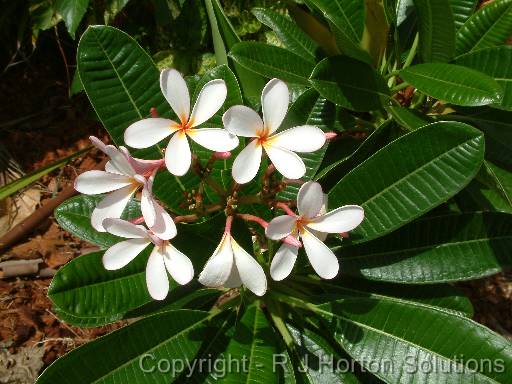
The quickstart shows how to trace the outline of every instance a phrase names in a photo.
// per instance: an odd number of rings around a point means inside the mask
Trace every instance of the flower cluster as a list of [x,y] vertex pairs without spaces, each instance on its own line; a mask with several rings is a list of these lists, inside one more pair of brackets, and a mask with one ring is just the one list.
[[[152,188],[156,173],[165,168],[174,175],[181,176],[187,173],[195,160],[190,149],[189,138],[199,145],[214,152],[212,159],[229,157],[231,152],[239,145],[239,137],[249,138],[248,144],[236,157],[232,165],[233,195],[240,186],[253,180],[258,173],[264,152],[272,163],[264,177],[276,170],[287,179],[297,180],[305,175],[306,167],[296,152],[312,152],[322,148],[331,135],[314,126],[304,125],[277,132],[287,113],[290,94],[285,83],[277,79],[271,79],[263,89],[261,100],[263,119],[255,111],[243,105],[232,106],[222,116],[224,128],[197,128],[209,120],[223,105],[227,95],[226,83],[220,79],[212,80],[203,86],[191,111],[190,95],[185,80],[176,70],[168,69],[161,72],[160,81],[161,90],[180,122],[154,116],[138,121],[128,127],[124,134],[124,142],[132,148],[148,148],[171,136],[162,160],[144,160],[133,157],[126,148],[106,145],[96,138],[91,136],[92,143],[109,157],[104,171],[89,171],[79,175],[75,183],[76,190],[85,194],[106,194],[98,203],[91,216],[91,224],[98,231],[107,232],[126,239],[110,247],[103,256],[104,267],[109,270],[121,269],[149,246],[153,246],[146,268],[146,280],[149,293],[156,300],[163,300],[169,292],[168,273],[179,285],[187,284],[194,277],[194,268],[190,259],[171,244],[171,240],[178,234],[175,222],[184,221],[184,217],[172,217],[153,196]],[[199,282],[208,287],[245,287],[260,297],[267,291],[267,280],[264,270],[258,261],[239,245],[232,236],[231,229],[234,216],[263,225],[267,238],[282,242],[271,263],[270,274],[274,280],[282,280],[289,275],[295,263],[299,249],[303,247],[313,268],[320,277],[330,279],[338,275],[339,265],[336,256],[323,242],[328,233],[346,233],[359,225],[364,217],[363,208],[354,205],[344,206],[327,213],[327,199],[317,182],[302,183],[296,202],[271,201],[273,207],[284,211],[286,215],[276,217],[269,223],[258,217],[237,212],[235,206],[228,206],[230,198],[225,196],[225,204],[216,210],[224,209],[227,215],[225,230],[219,245],[207,262],[199,276]],[[129,221],[120,218],[130,199],[140,191],[142,217]],[[290,207],[297,204],[298,215]]]

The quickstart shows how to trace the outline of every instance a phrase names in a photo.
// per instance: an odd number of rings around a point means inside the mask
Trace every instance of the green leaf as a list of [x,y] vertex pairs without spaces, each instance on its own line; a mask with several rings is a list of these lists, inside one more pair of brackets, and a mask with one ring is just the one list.
[[315,63],[318,57],[324,56],[318,44],[312,39],[302,30],[288,17],[270,9],[260,8],[253,8],[252,12],[260,22],[264,24],[273,30],[280,41],[287,49],[306,60]]
[[422,127],[433,122],[433,120],[426,115],[419,112],[419,111],[403,107],[393,106],[389,106],[387,109],[391,114],[396,122],[401,126],[405,128],[410,131],[412,131]]
[[496,0],[483,7],[470,17],[458,31],[456,35],[456,54],[458,55],[477,50],[504,44],[509,36],[512,29],[512,0]]
[[55,362],[43,372],[36,383],[40,384],[95,383],[108,383],[131,382],[140,384],[147,383],[172,383],[178,373],[158,369],[157,365],[160,359],[168,359],[171,370],[173,359],[178,360],[192,362],[204,341],[210,338],[214,331],[212,316],[205,311],[178,310],[159,314],[140,320],[135,323],[113,332],[106,336],[84,345],[74,350]]
[[449,312],[420,304],[405,303],[395,299],[384,299],[371,297],[347,297],[325,303],[312,310],[326,319],[325,327],[344,350],[364,367],[371,370],[376,376],[389,383],[405,382],[416,383],[422,382],[431,383],[451,382],[470,383],[507,383],[509,378],[508,370],[512,368],[512,349],[510,342],[470,319]]
[[427,212],[450,198],[467,185],[478,171],[483,160],[484,142],[482,133],[469,125],[453,122],[438,122],[426,126],[401,137],[380,150],[346,175],[329,193],[329,206],[336,207],[348,204],[359,204],[365,209],[365,219],[361,225],[350,234],[354,239],[366,241],[381,236],[394,230]]
[[492,78],[478,71],[458,65],[442,63],[430,63],[415,65],[400,71],[400,76],[403,80],[429,96],[454,104],[464,106],[477,106],[491,104],[500,102],[503,95],[503,92],[499,84]]
[[[282,125],[283,129],[305,124],[314,125],[325,131],[331,130],[336,118],[336,107],[331,103],[322,97],[314,90],[310,89],[303,94],[292,104]],[[311,180],[318,170],[321,164],[328,146],[328,142],[320,150],[310,153],[303,153],[299,154],[306,166],[306,173],[304,177],[305,180]],[[296,198],[299,188],[297,185],[288,185],[283,191],[278,194],[279,198],[292,200]]]
[[340,277],[334,281],[337,285],[331,284],[325,284],[326,294],[333,293],[332,289],[336,289],[340,292],[347,294],[351,292],[366,296],[370,294],[375,297],[379,297],[391,299],[395,298],[406,302],[415,303],[419,303],[444,309],[469,318],[472,318],[474,311],[470,300],[465,296],[461,290],[448,284],[426,284],[414,286],[409,285],[405,290],[403,284],[397,284],[386,282],[378,282],[351,278],[345,275]]
[[337,254],[341,257],[342,271],[353,276],[363,276],[368,279],[414,284],[435,283],[479,278],[499,272],[505,266],[512,265],[509,250],[512,245],[512,216],[504,213],[465,213],[463,214],[452,214],[422,218],[393,233],[379,239],[363,244],[348,246],[339,248]]
[[206,0],[206,6],[211,26],[217,59],[222,57],[222,61],[219,61],[218,64],[229,64],[236,74],[239,80],[244,97],[249,104],[256,110],[260,104],[260,95],[265,83],[265,79],[255,73],[250,71],[236,63],[232,62],[227,62],[226,52],[232,49],[233,46],[241,41],[223,10],[218,0]]
[[455,51],[455,27],[453,14],[450,6],[450,2],[445,0],[414,0],[414,4],[418,15],[419,29],[419,45],[420,55],[423,62],[447,62],[452,59]]
[[[62,228],[79,238],[101,247],[106,248],[120,241],[119,237],[110,234],[106,232],[99,232],[94,229],[91,224],[91,215],[98,202],[104,197],[100,195],[80,195],[67,200],[54,210],[54,214],[57,221]],[[140,205],[138,201],[132,199],[129,202],[122,216],[123,219],[130,220],[141,216]]]
[[353,153],[346,157],[339,160],[325,168],[319,173],[315,179],[321,181],[324,189],[329,190],[343,177],[369,157],[389,143],[397,137],[397,126],[389,122],[388,123],[384,123],[375,130]]
[[337,366],[338,362],[347,360],[346,356],[342,355],[326,340],[323,337],[309,329],[300,329],[287,323],[287,328],[295,343],[296,355],[298,361],[295,365],[305,384],[321,384],[325,383],[334,384],[356,384],[360,382],[353,372],[353,369],[345,369],[348,363]]
[[311,84],[322,96],[336,104],[348,109],[355,111],[368,111],[381,108],[381,96],[388,97],[389,91],[384,80],[370,65],[346,56],[336,56],[327,58],[318,63],[314,69],[310,79]]
[[477,70],[486,74],[493,78],[500,85],[503,90],[503,97],[500,103],[493,105],[494,107],[508,110],[512,110],[512,46],[502,46],[482,49],[460,56],[456,59],[456,63]]
[[276,77],[286,82],[307,85],[309,77],[314,67],[314,62],[309,61],[286,49],[258,42],[242,42],[233,46],[228,56],[234,60],[234,61],[248,70],[255,72],[268,78]]
[[89,4],[89,0],[56,0],[55,5],[55,11],[61,15],[66,25],[68,31],[73,39],[75,38],[75,34],[78,27],[87,10]]
[[78,156],[88,151],[90,147],[78,151],[70,155],[31,172],[7,184],[0,187],[0,200],[2,200],[25,187],[35,182],[41,178],[49,173],[66,165],[69,161]]
[[336,37],[337,42],[341,50],[346,54],[352,57],[371,63],[371,60],[367,53],[361,49],[360,45],[363,35],[365,24],[365,4],[364,0],[310,0],[310,2],[322,12],[324,17],[329,21],[332,29]]
[[[124,145],[123,135],[125,130],[131,123],[149,116],[150,108],[156,107],[161,115],[170,113],[170,108],[160,90],[159,83],[159,72],[151,58],[137,43],[133,38],[121,31],[112,27],[104,26],[90,26],[83,35],[78,46],[77,61],[79,75],[85,90],[99,118],[111,136],[116,145]],[[155,149],[147,151],[157,159],[159,155]],[[134,153],[139,155],[139,150]]]
[[451,7],[453,14],[456,30],[458,30],[474,12],[478,2],[478,0],[448,0]]

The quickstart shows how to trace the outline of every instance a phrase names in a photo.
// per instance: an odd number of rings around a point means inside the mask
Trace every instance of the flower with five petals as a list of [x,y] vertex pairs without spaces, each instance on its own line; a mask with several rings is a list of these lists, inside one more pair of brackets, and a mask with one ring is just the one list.
[[[341,233],[350,231],[357,227],[364,219],[364,211],[362,207],[355,205],[346,205],[326,213],[322,213],[322,206],[326,203],[320,184],[315,182],[306,182],[300,189],[297,196],[297,204],[299,215],[285,215],[276,217],[271,221],[266,229],[266,234],[270,239],[279,240],[289,235],[293,235],[301,239],[307,256],[314,270],[321,278],[332,279],[338,274],[339,266],[337,257],[323,242],[327,233]],[[298,248],[288,244],[283,244],[272,260],[270,272],[273,280],[281,280],[287,277],[293,268],[297,256]]]
[[209,287],[218,287],[235,288],[244,285],[251,291],[258,296],[263,296],[267,288],[267,282],[265,274],[260,264],[235,241],[230,232],[231,222],[232,217],[227,219],[226,230],[223,235],[220,243],[212,255],[207,262],[199,276],[198,280],[202,284]]
[[320,128],[309,125],[304,125],[291,128],[278,133],[274,134],[280,126],[287,112],[289,101],[289,93],[287,85],[279,79],[271,79],[263,89],[261,99],[263,119],[252,109],[242,105],[233,106],[227,110],[223,116],[224,127],[230,132],[238,136],[253,138],[249,143],[238,155],[233,163],[232,174],[235,181],[240,184],[249,183],[256,175],[260,166],[263,148],[267,154],[277,170],[285,177],[291,179],[298,179],[305,175],[306,169],[304,162],[295,152],[313,152],[321,148],[326,140],[325,134]]
[[74,187],[78,192],[90,195],[108,193],[97,205],[92,213],[91,224],[97,231],[104,232],[103,220],[107,218],[120,218],[128,202],[137,190],[142,189],[141,208],[146,223],[161,239],[169,239],[172,233],[176,232],[176,227],[170,216],[152,196],[152,185],[155,173],[162,164],[161,160],[145,160],[133,158],[124,146],[119,149],[111,145],[106,145],[91,135],[90,139],[95,146],[109,156],[110,160],[105,164],[105,171],[94,170],[85,172],[79,175],[75,181]]
[[227,95],[227,88],[224,81],[220,79],[209,81],[200,91],[195,104],[190,115],[190,95],[185,81],[179,72],[173,69],[167,69],[161,72],[160,81],[161,91],[180,120],[179,123],[169,119],[155,117],[141,120],[134,123],[125,130],[124,139],[126,144],[134,148],[147,148],[172,135],[165,153],[165,163],[169,171],[176,176],[183,176],[190,168],[192,156],[187,137],[204,147],[215,152],[229,152],[239,144],[238,138],[222,128],[195,128],[208,120],[222,107]]
[[[156,300],[163,300],[167,296],[169,289],[169,283],[167,271],[178,284],[183,285],[191,281],[194,275],[194,270],[190,259],[178,250],[167,240],[162,239],[143,226],[134,224],[121,219],[106,218],[102,224],[109,233],[128,239],[117,243],[108,249],[103,256],[103,265],[108,270],[116,270],[124,267],[145,249],[149,245],[153,243],[154,247],[147,261],[146,274],[146,281],[148,290],[151,297]],[[176,231],[173,231],[171,238],[176,237]]]

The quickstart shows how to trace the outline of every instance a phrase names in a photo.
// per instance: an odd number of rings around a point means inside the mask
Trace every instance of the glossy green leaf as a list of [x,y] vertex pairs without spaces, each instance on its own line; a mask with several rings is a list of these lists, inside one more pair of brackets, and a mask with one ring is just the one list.
[[464,214],[452,214],[423,218],[408,225],[400,230],[381,238],[364,244],[341,247],[337,252],[341,259],[342,269],[345,273],[356,276],[363,276],[368,279],[406,283],[418,284],[473,279],[497,273],[505,266],[511,265],[512,261],[509,250],[512,245],[512,216],[504,213],[468,213]]
[[499,211],[503,212],[512,213],[512,173],[505,169],[496,165],[489,161],[485,161],[477,176],[456,198],[458,206],[463,210]]
[[[80,195],[67,200],[54,210],[54,214],[57,221],[62,228],[79,238],[101,247],[106,248],[120,241],[120,238],[105,232],[99,232],[94,229],[91,224],[91,219],[92,212],[97,204],[104,196],[98,195],[91,196],[87,195]],[[135,200],[130,200],[121,218],[130,220],[141,216],[140,207],[140,203]]]
[[262,8],[254,8],[252,11],[259,21],[272,29],[285,47],[295,54],[300,56],[304,59],[315,63],[318,57],[323,56],[319,45],[294,23],[293,20],[288,17],[270,9]]
[[336,56],[327,58],[318,63],[314,69],[310,79],[311,84],[322,96],[336,104],[348,109],[355,111],[368,111],[381,108],[381,97],[387,97],[389,92],[386,84],[384,80],[370,65],[346,56]]
[[491,2],[479,10],[468,19],[458,31],[456,37],[456,54],[459,55],[472,51],[504,44],[507,39],[510,35],[512,28],[512,0],[497,0]]
[[328,190],[338,183],[340,179],[376,152],[388,144],[398,136],[397,127],[391,123],[385,123],[380,126],[350,155],[337,161],[325,168],[321,170],[315,179],[320,181],[325,190]]
[[[314,90],[308,90],[303,94],[292,104],[282,125],[283,129],[306,124],[314,125],[327,132],[331,130],[336,118],[336,107],[331,103],[322,97]],[[299,154],[306,166],[306,173],[303,179],[308,180],[312,179],[318,170],[321,164],[328,146],[328,142],[324,147],[317,151],[309,153],[303,153]],[[279,198],[294,200],[300,187],[296,185],[288,185],[283,191],[279,193]]]
[[420,216],[447,200],[467,185],[478,171],[483,160],[484,142],[482,133],[469,125],[453,122],[438,122],[426,126],[401,137],[383,148],[350,172],[336,185],[329,191],[329,206],[336,207],[348,204],[359,204],[365,209],[365,219],[361,225],[351,233],[354,240],[370,240],[390,232]]
[[400,71],[400,76],[403,80],[429,96],[454,104],[464,106],[477,106],[491,104],[500,102],[503,95],[503,91],[500,86],[493,78],[478,71],[458,65],[441,63],[430,63],[415,65]]
[[305,384],[322,384],[326,383],[333,384],[355,384],[360,383],[353,371],[345,368],[349,365],[350,358],[340,354],[331,344],[320,335],[309,329],[301,329],[290,324],[287,324],[288,331],[292,337],[295,344],[297,362],[297,369],[302,379]]
[[374,297],[348,297],[320,304],[314,311],[325,319],[325,327],[348,354],[368,369],[378,377],[389,383],[405,382],[414,383],[439,383],[443,382],[472,383],[507,383],[509,378],[508,370],[512,368],[512,349],[510,342],[481,325],[465,317],[421,304],[405,303],[399,300]]
[[455,28],[454,19],[450,2],[445,0],[414,0],[414,3],[418,17],[419,41],[419,51],[423,62],[447,62],[451,60],[455,51]]
[[458,30],[467,20],[474,12],[478,2],[478,0],[449,0],[450,7],[451,7],[454,19],[456,29]]
[[424,114],[423,114],[416,110],[410,109],[403,107],[393,106],[389,106],[387,109],[393,117],[396,122],[401,126],[405,128],[410,131],[412,131],[422,127],[433,122],[431,118]]
[[55,11],[61,15],[66,25],[68,31],[74,40],[76,31],[79,25],[87,10],[89,4],[89,0],[57,0],[54,5]]
[[310,2],[322,12],[324,17],[328,20],[335,35],[340,49],[346,54],[364,61],[371,62],[367,53],[362,50],[360,46],[365,25],[365,4],[364,0],[310,0]]
[[268,78],[276,77],[286,82],[307,85],[309,77],[314,67],[314,62],[303,59],[302,57],[286,49],[258,42],[242,42],[233,46],[229,55],[234,61],[248,70],[255,72]]
[[[180,360],[185,363],[182,369],[186,369],[185,361],[192,362],[204,341],[208,339],[214,332],[212,316],[203,311],[177,310],[155,315],[141,320],[80,347],[69,353],[48,367],[38,379],[36,384],[99,383],[110,383],[131,382],[140,384],[147,383],[172,383],[180,372],[171,372],[173,359]],[[159,369],[157,363],[163,358],[169,361],[168,371]]]
[[[215,47],[217,59],[221,56],[226,57],[226,52],[232,49],[233,46],[241,41],[223,10],[219,0],[205,0],[205,2],[212,31]],[[250,71],[236,63],[227,62],[234,71],[239,79],[243,95],[246,100],[253,108],[257,109],[260,104],[260,99],[261,91],[265,84],[265,80],[262,76]],[[218,64],[226,64],[223,58]]]
[[458,57],[456,63],[482,72],[493,78],[503,88],[503,97],[500,103],[493,105],[494,107],[508,110],[512,110],[512,46],[503,46],[481,49]]

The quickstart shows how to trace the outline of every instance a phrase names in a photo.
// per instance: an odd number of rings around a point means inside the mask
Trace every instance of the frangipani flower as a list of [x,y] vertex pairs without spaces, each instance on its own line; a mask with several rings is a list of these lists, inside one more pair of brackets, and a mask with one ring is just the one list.
[[169,239],[176,234],[176,227],[171,217],[158,203],[152,196],[152,185],[155,173],[162,164],[162,160],[144,160],[133,158],[125,148],[118,149],[111,145],[104,145],[97,137],[90,136],[91,141],[94,145],[110,157],[110,159],[105,166],[105,171],[96,170],[84,172],[77,177],[74,187],[79,192],[90,195],[105,193],[109,192],[97,205],[91,216],[91,224],[97,231],[104,232],[103,220],[107,218],[119,218],[123,212],[131,197],[138,189],[142,187],[141,209],[146,222],[153,232],[163,239]]
[[321,148],[326,140],[324,132],[316,126],[306,125],[294,127],[273,135],[281,124],[287,112],[289,101],[289,93],[287,85],[279,79],[271,79],[263,89],[261,100],[263,115],[263,121],[254,110],[242,105],[233,106],[227,110],[223,116],[223,122],[225,129],[238,136],[254,138],[238,155],[233,164],[232,173],[234,179],[237,183],[242,184],[250,182],[256,175],[260,166],[262,153],[264,149],[277,170],[285,177],[291,179],[298,179],[305,175],[306,169],[304,162],[295,152],[312,152]]
[[238,138],[222,128],[211,128],[193,129],[209,119],[221,108],[226,98],[227,88],[224,81],[220,79],[212,80],[203,86],[190,115],[190,95],[185,81],[179,72],[173,69],[167,69],[161,72],[160,81],[161,91],[180,120],[180,123],[164,118],[149,118],[141,120],[129,126],[124,133],[124,139],[127,145],[136,148],[147,148],[172,135],[165,153],[165,163],[170,173],[179,176],[184,175],[190,168],[192,156],[187,136],[200,145],[212,151],[221,152],[232,151],[239,143]]
[[[364,211],[362,207],[355,205],[347,205],[326,213],[320,213],[325,201],[321,186],[315,182],[306,182],[299,190],[297,200],[299,215],[285,215],[274,218],[266,229],[266,236],[276,241],[291,234],[301,239],[308,258],[315,272],[324,279],[332,279],[338,274],[339,264],[336,256],[323,242],[327,233],[341,233],[350,231],[357,227],[364,219]],[[290,274],[296,260],[298,249],[292,245],[283,244],[272,260],[270,272],[273,280],[282,280]]]
[[[148,259],[146,270],[146,279],[147,287],[151,297],[156,300],[163,300],[168,295],[169,286],[167,271],[178,284],[183,285],[191,281],[194,275],[194,270],[190,259],[178,250],[168,241],[160,238],[143,226],[133,224],[125,220],[108,218],[104,220],[103,225],[109,233],[129,239],[118,243],[107,249],[103,257],[103,261],[104,267],[108,270],[116,270],[124,267],[145,249],[149,245],[153,243],[154,247]],[[171,237],[172,238],[176,236],[176,230]]]
[[219,245],[207,262],[198,279],[203,285],[210,287],[221,287],[234,288],[243,285],[258,296],[263,296],[267,288],[267,282],[265,274],[260,264],[238,244],[230,234],[230,222],[225,227],[227,227]]

